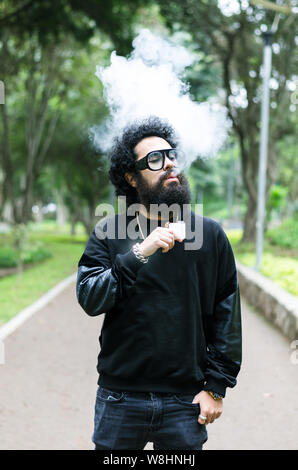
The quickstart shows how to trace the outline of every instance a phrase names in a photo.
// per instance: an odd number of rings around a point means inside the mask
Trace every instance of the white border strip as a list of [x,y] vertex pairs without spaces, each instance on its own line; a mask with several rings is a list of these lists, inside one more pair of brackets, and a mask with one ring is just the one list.
[[34,314],[41,309],[69,285],[77,279],[77,273],[75,273],[70,276],[59,283],[36,301],[28,307],[24,309],[0,328],[0,340],[4,340],[6,337],[12,333],[21,325]]

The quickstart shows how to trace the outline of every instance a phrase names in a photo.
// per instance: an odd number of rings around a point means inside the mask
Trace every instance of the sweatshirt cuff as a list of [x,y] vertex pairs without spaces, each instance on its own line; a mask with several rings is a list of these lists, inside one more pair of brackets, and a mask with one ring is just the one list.
[[136,274],[141,267],[144,266],[144,263],[136,257],[134,253],[131,248],[127,253],[123,254],[118,254],[116,257],[118,266],[121,268],[123,267],[135,273]]
[[225,397],[227,387],[217,381],[213,380],[212,378],[208,378],[203,388],[203,390],[207,391],[211,391],[219,394]]

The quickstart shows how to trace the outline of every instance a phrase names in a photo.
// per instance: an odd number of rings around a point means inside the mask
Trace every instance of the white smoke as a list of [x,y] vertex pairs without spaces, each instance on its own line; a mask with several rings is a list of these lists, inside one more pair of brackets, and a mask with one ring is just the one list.
[[113,137],[120,134],[124,127],[133,122],[153,115],[167,120],[175,129],[180,142],[180,146],[186,155],[186,168],[198,157],[207,158],[215,155],[225,141],[230,124],[227,118],[226,108],[217,104],[207,102],[199,103],[192,100],[189,94],[189,86],[180,78],[186,67],[193,63],[194,57],[183,47],[168,40],[155,35],[148,30],[142,30],[133,42],[134,49],[129,58],[118,56],[114,51],[111,55],[111,64],[107,67],[97,67],[96,74],[103,84],[104,95],[110,110],[110,117],[103,127],[93,127],[92,132],[95,145],[107,152],[111,146]]

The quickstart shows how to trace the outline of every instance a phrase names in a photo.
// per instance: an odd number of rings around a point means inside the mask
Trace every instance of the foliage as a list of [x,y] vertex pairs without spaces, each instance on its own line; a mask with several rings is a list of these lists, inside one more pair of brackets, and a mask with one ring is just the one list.
[[38,263],[52,256],[51,252],[38,240],[34,242],[29,239],[28,227],[22,224],[21,224],[14,227],[10,234],[8,236],[2,235],[1,240],[2,245],[0,249],[0,268],[19,267],[22,269],[23,265]]
[[[139,0],[105,2],[72,0],[55,0],[51,2],[38,0],[25,2],[5,0],[0,3],[0,61],[2,65],[1,78],[5,84],[6,100],[0,109],[0,132],[2,139],[0,147],[0,216],[4,216],[4,208],[7,203],[12,210],[10,218],[13,223],[27,223],[32,217],[31,209],[37,198],[44,198],[48,181],[48,163],[49,151],[58,127],[65,124],[64,131],[70,131],[71,136],[78,137],[72,148],[77,144],[78,149],[87,148],[88,132],[82,133],[96,114],[91,109],[97,112],[95,122],[99,123],[103,116],[105,106],[99,102],[100,85],[94,74],[96,65],[103,65],[115,44],[119,53],[127,53],[131,45],[133,20]],[[85,182],[90,180],[86,176],[87,167],[83,164],[77,166],[79,152],[70,162],[72,149],[65,144],[64,150],[77,181],[85,167]],[[79,196],[79,200],[74,200],[68,192],[65,196],[72,208],[84,204],[82,219],[90,219],[87,207],[94,195],[90,196],[90,183],[87,198]],[[49,192],[55,197],[57,190],[54,183]],[[103,191],[107,184],[100,178],[99,186]],[[55,170],[52,164],[53,175]]]
[[284,208],[286,204],[286,200],[288,193],[288,189],[279,185],[273,185],[270,189],[270,193],[268,202],[267,203],[266,211],[267,221],[271,220],[273,212],[280,214],[280,213]]
[[[94,74],[96,65],[104,62],[107,56],[107,50],[101,47],[104,43],[102,36],[98,35],[88,42],[83,50],[76,48],[76,43],[70,38],[65,38],[61,44],[54,45],[48,43],[44,46],[39,45],[35,36],[22,45],[22,52],[18,52],[17,43],[10,42],[10,53],[12,60],[18,62],[18,71],[12,79],[10,86],[11,91],[7,99],[6,123],[10,125],[5,134],[7,150],[4,154],[4,173],[2,191],[2,210],[6,200],[12,202],[14,221],[25,223],[32,218],[31,208],[35,200],[41,199],[46,202],[55,201],[59,188],[72,213],[76,212],[76,219],[82,218],[88,231],[91,217],[88,212],[94,214],[95,196],[100,199],[107,186],[107,178],[97,171],[100,161],[88,141],[88,127],[102,120],[106,112],[106,105],[100,97],[100,83]],[[22,57],[25,53],[26,61],[22,65]]]
[[[31,264],[38,263],[52,256],[48,250],[43,247],[36,247],[24,252],[23,256],[23,260],[24,264]],[[8,247],[0,248],[0,268],[18,267],[19,258],[18,253],[12,248]]]
[[[297,283],[298,273],[298,261],[286,256],[278,256],[266,251],[265,250],[262,259],[262,266],[260,272],[273,281],[281,287],[294,295],[298,296],[298,287]],[[255,264],[255,255],[251,252],[243,252],[237,256],[237,259],[245,265],[253,268]],[[235,254],[237,255],[237,249]]]
[[16,267],[18,263],[18,255],[14,249],[10,247],[1,247],[0,252],[0,267],[5,268],[12,267]]
[[[281,138],[277,144],[279,153],[276,182],[280,185],[288,189],[288,195],[287,199],[289,206],[289,216],[295,209],[295,202],[297,212],[298,214],[298,162],[297,153],[298,149],[297,140],[297,136],[293,134]],[[296,128],[298,127],[298,118],[296,113],[293,113],[292,118]]]
[[[262,264],[260,272],[286,290],[294,295],[298,296],[298,286],[297,282],[298,276],[298,255],[297,232],[297,221],[290,219],[280,226],[270,230],[266,233],[264,251],[262,258]],[[254,268],[256,260],[254,243],[240,243],[242,234],[241,230],[229,230],[227,234],[232,246],[236,259],[245,265]]]
[[298,250],[298,219],[288,219],[283,221],[281,225],[270,230],[267,230],[266,234],[266,238],[269,240],[272,245]]
[[36,33],[41,44],[54,40],[58,43],[67,36],[73,37],[78,41],[83,43],[88,40],[99,30],[103,32],[110,38],[121,53],[127,53],[130,47],[133,33],[132,25],[140,0],[120,0],[106,1],[90,0],[86,1],[82,0],[31,0],[25,2],[21,0],[5,0],[0,3],[0,28],[4,27],[23,39]]
[[[259,121],[262,86],[261,68],[263,56],[263,46],[262,33],[270,28],[275,18],[275,13],[260,6],[255,6],[246,2],[234,2],[224,8],[222,2],[202,0],[159,0],[160,10],[166,21],[167,26],[173,31],[187,31],[191,36],[193,41],[204,54],[213,58],[209,65],[219,69],[220,86],[224,92],[224,104],[227,106],[235,135],[239,143],[243,186],[247,194],[247,210],[244,220],[244,240],[255,240],[259,143],[260,125]],[[295,129],[289,84],[294,79],[296,66],[295,54],[296,44],[294,23],[295,15],[281,14],[278,29],[273,38],[272,74],[271,87],[270,132],[268,160],[268,190],[275,181],[279,149],[277,143],[288,135],[294,135]],[[288,3],[294,6],[294,1]]]
[[[36,35],[22,41],[18,37],[10,36],[5,30],[0,37],[0,56],[5,65],[3,77],[6,85],[6,103],[1,107],[3,136],[2,165],[4,175],[1,196],[3,206],[6,201],[11,204],[13,211],[13,223],[26,223],[31,216],[31,208],[33,204],[35,183],[43,169],[49,147],[52,141],[57,124],[59,116],[63,109],[63,104],[70,85],[69,67],[72,61],[69,48],[73,48],[74,44],[67,38],[59,45],[54,43],[40,44]],[[14,73],[10,74],[13,67]]]
[[24,264],[38,263],[45,260],[46,259],[51,257],[52,255],[49,250],[41,246],[37,246],[39,247],[32,248],[24,253]]
[[[254,240],[258,161],[259,120],[261,92],[261,69],[263,49],[262,32],[270,27],[275,13],[245,2],[230,2],[239,9],[228,12],[220,5],[229,2],[186,0],[114,0],[110,2],[71,0],[1,0],[0,5],[0,46],[1,78],[6,84],[6,106],[0,105],[0,217],[6,203],[12,204],[14,222],[27,222],[32,217],[31,208],[33,204],[62,203],[67,206],[70,220],[74,223],[79,220],[83,222],[87,234],[94,224],[94,212],[97,204],[108,199],[110,191],[107,174],[107,158],[93,148],[89,135],[90,126],[101,123],[105,118],[107,110],[100,83],[94,74],[96,65],[107,65],[112,48],[122,55],[131,51],[133,37],[138,27],[145,26],[161,32],[172,31],[197,58],[193,66],[186,69],[184,78],[190,85],[190,94],[196,101],[204,101],[216,95],[228,108],[234,131],[227,146],[215,160],[195,162],[188,173],[195,202],[203,202],[208,213],[221,217],[242,216],[244,204],[247,205],[244,230],[250,240]],[[272,184],[288,195],[278,194],[278,201],[272,197],[267,207],[270,213],[272,204],[285,202],[282,212],[292,216],[298,211],[297,150],[296,136],[297,117],[290,102],[292,81],[296,65],[294,15],[282,15],[273,41],[268,178],[268,195]]]
[[108,198],[109,186],[106,157],[96,150],[91,139],[90,128],[95,124],[100,124],[107,114],[106,105],[101,95],[101,85],[94,73],[96,65],[103,63],[106,58],[106,51],[100,49],[102,41],[98,35],[89,43],[87,51],[81,51],[74,62],[72,71],[75,75],[73,79],[72,87],[65,101],[65,109],[60,119],[53,143],[48,153],[47,165],[44,169],[42,178],[38,180],[40,195],[46,196],[47,188],[51,186],[52,200],[57,200],[57,192],[62,198],[63,202],[67,207],[72,221],[81,221],[84,225],[88,235],[95,224],[95,209],[98,204]]

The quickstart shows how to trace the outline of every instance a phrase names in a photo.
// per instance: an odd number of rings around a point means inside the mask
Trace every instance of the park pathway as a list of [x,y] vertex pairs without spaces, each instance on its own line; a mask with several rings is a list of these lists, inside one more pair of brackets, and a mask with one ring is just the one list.
[[[74,282],[46,306],[5,339],[5,364],[0,365],[0,449],[92,449],[93,408],[95,399],[97,375],[96,366],[99,345],[98,338],[103,316],[91,318],[86,315],[77,303]],[[224,404],[224,413],[220,419],[208,426],[209,439],[204,448],[209,450],[218,449],[298,449],[298,367],[290,359],[293,351],[288,340],[265,320],[242,303],[243,329],[243,365],[238,380],[238,385],[234,390],[228,389]],[[152,444],[148,443],[145,449],[152,449]]]

